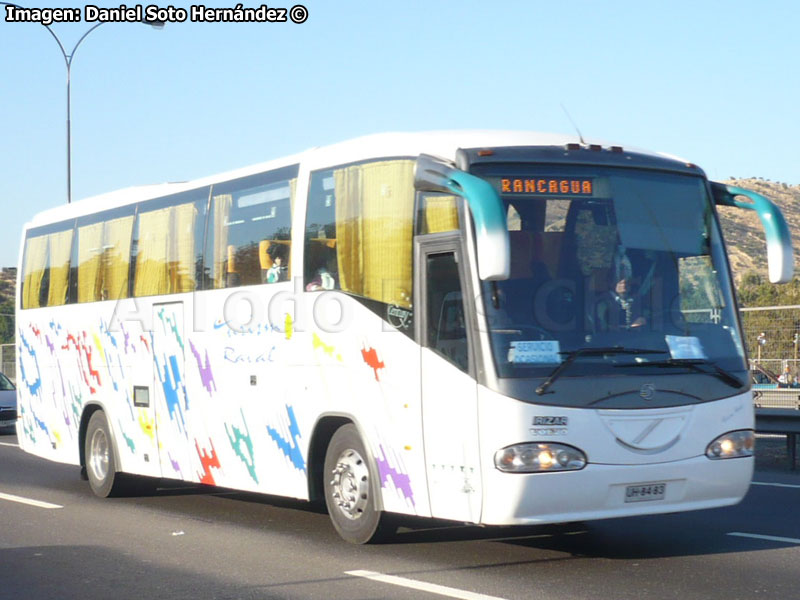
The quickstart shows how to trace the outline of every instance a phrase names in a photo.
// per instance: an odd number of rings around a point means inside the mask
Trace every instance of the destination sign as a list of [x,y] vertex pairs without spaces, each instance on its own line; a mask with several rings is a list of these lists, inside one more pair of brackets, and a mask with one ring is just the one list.
[[592,196],[594,191],[593,180],[586,178],[564,178],[539,177],[535,178],[500,178],[500,192],[504,194],[516,194],[551,195]]

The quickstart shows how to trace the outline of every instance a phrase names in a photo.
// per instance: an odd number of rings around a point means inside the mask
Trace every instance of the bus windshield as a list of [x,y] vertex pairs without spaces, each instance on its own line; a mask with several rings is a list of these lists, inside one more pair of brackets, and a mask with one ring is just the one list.
[[568,359],[571,363],[562,376],[665,374],[676,371],[704,364],[715,372],[739,372],[740,376],[727,381],[746,381],[744,354],[735,313],[727,261],[704,178],[667,172],[591,166],[553,166],[515,163],[474,165],[472,170],[496,187],[506,207],[511,250],[510,276],[507,280],[482,282],[482,304],[499,378],[548,377]]

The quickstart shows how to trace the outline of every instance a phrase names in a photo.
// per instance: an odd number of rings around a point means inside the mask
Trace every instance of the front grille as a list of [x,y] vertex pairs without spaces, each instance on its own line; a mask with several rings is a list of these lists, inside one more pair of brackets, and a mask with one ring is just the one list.
[[17,417],[17,413],[16,409],[10,408],[12,409],[0,409],[0,422],[11,421],[16,421]]

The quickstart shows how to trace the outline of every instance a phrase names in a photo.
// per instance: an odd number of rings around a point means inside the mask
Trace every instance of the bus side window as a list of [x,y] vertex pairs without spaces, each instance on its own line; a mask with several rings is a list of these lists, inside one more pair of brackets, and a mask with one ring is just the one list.
[[205,264],[210,268],[214,289],[277,282],[290,279],[291,217],[298,167],[295,165],[213,185],[211,192],[210,223],[208,228]]
[[134,221],[134,206],[130,206],[78,220],[77,237],[77,301],[81,303],[127,298],[129,291],[130,260],[132,232]]
[[48,240],[46,234],[37,237],[29,236],[26,240],[25,247],[22,290],[22,309],[42,307],[41,300],[42,293],[44,286],[44,273],[47,267]]
[[73,222],[56,226],[57,231],[37,235],[30,231],[25,242],[22,295],[22,308],[31,308],[64,305],[67,301],[70,258],[73,234]]
[[307,210],[304,255],[304,284],[307,291],[338,288],[338,262],[336,210],[336,195],[334,171],[330,171],[316,172],[312,174]]
[[[316,171],[311,174],[306,223],[304,277],[307,291],[338,288],[359,299],[364,305],[384,318],[393,311],[411,309],[412,283],[412,249],[415,193],[413,183],[414,161],[407,159],[390,159],[344,165],[331,169]],[[405,328],[403,332],[411,336],[410,328]]]
[[208,188],[201,190],[141,204],[134,229],[134,242],[132,246],[131,281],[133,296],[137,297],[188,292],[198,289],[197,265],[200,261]]
[[459,272],[454,253],[431,254],[427,258],[427,296],[426,300],[427,328],[426,336],[427,346],[466,372],[469,370],[469,353],[463,300]]
[[417,201],[418,211],[416,219],[416,234],[426,234],[460,230],[459,213],[459,205],[463,202],[460,197],[433,192],[419,192]]

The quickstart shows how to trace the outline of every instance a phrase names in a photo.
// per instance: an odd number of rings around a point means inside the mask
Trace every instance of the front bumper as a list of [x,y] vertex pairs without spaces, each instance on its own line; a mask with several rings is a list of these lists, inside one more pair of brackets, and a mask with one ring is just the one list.
[[17,412],[15,408],[0,408],[0,428],[11,427],[16,425],[17,417]]
[[[748,491],[754,467],[754,459],[750,457],[724,460],[710,460],[703,455],[689,459],[665,463],[638,465],[618,465],[590,464],[580,471],[528,474],[503,473],[494,468],[485,478],[484,501],[481,522],[488,525],[543,524],[695,510],[738,504]],[[663,499],[633,502],[625,502],[627,487],[665,482],[666,488]]]

